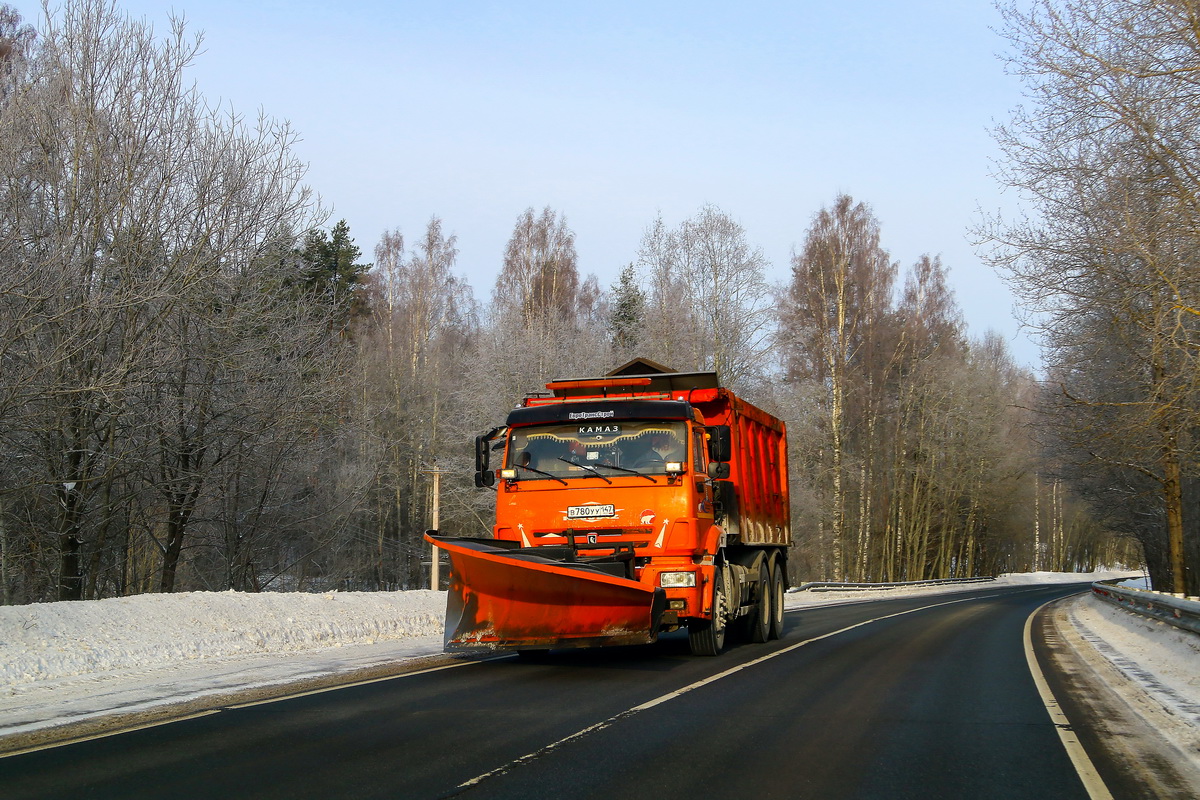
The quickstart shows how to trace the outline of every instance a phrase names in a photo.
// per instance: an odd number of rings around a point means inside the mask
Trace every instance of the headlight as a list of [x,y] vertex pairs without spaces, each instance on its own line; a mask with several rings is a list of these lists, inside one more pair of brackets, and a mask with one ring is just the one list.
[[682,473],[684,469],[682,462],[665,462],[665,472],[670,473]]
[[690,571],[684,572],[666,572],[660,573],[660,585],[665,588],[676,588],[695,587],[696,583],[695,573]]
[[506,468],[501,470],[500,473],[501,478],[505,480],[515,480],[517,477],[517,470],[515,469]]

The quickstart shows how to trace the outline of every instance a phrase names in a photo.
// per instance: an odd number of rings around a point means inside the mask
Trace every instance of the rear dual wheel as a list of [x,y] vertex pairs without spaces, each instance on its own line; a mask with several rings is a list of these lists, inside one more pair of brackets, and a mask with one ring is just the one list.
[[782,637],[784,629],[784,563],[779,559],[772,557],[769,564],[770,570],[769,592],[771,599],[770,605],[771,609],[769,627],[769,639],[776,640]]
[[770,638],[776,603],[774,592],[773,571],[768,560],[764,559],[760,566],[760,582],[757,588],[758,598],[755,609],[746,620],[748,638],[755,643],[766,643]]
[[755,589],[758,593],[754,608],[746,615],[737,620],[737,628],[742,637],[752,642],[763,643],[781,637],[783,628],[784,594],[784,578],[781,563],[775,556],[765,557],[759,566],[760,583]]

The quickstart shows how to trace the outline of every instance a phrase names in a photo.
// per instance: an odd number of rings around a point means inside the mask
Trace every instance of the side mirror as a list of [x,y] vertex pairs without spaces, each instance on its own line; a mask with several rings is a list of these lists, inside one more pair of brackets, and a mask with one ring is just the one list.
[[730,461],[732,454],[730,426],[725,425],[708,427],[708,452],[710,461],[722,463]]
[[477,472],[487,471],[489,467],[489,439],[484,436],[477,436],[475,439],[475,468]]
[[727,479],[730,475],[730,467],[728,462],[714,462],[709,463],[707,469],[708,476],[713,479]]
[[489,468],[489,436],[477,436],[475,440],[475,484],[476,488],[490,487],[495,484],[495,474]]

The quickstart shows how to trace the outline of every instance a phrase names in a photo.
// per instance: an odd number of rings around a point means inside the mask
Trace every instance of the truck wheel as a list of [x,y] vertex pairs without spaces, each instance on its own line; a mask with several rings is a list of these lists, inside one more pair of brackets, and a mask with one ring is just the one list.
[[693,655],[710,656],[718,655],[723,649],[725,644],[728,609],[725,586],[725,569],[721,567],[714,570],[713,601],[713,618],[709,620],[698,620],[690,622],[688,626],[689,645]]
[[760,585],[756,587],[758,594],[758,599],[755,609],[746,621],[749,638],[753,643],[764,643],[769,640],[773,618],[773,612],[775,604],[774,597],[773,571],[769,569],[769,565],[765,559],[760,568]]
[[784,577],[783,572],[784,566],[778,559],[772,559],[770,566],[770,584],[771,606],[769,638],[773,640],[780,639],[784,631]]

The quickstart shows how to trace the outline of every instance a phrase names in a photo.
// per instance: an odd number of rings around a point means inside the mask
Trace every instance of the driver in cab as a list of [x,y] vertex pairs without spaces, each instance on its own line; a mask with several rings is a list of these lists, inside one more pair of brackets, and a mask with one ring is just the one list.
[[653,431],[648,435],[650,447],[637,461],[634,468],[665,469],[666,462],[684,462],[684,450],[674,435],[667,431]]

